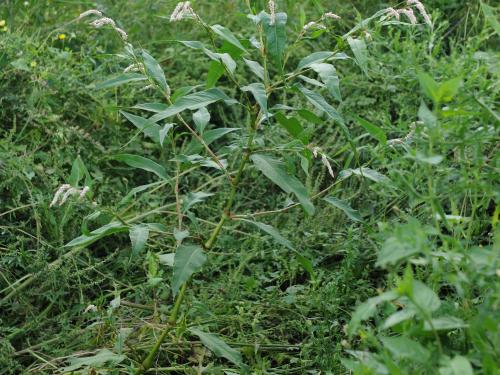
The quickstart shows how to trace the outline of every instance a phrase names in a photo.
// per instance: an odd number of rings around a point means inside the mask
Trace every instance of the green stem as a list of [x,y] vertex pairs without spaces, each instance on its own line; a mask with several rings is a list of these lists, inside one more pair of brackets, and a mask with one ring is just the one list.
[[219,222],[212,232],[209,238],[206,242],[204,246],[207,249],[211,249],[215,243],[220,232],[225,222],[231,215],[230,211],[233,205],[239,183],[243,174],[244,169],[249,159],[251,153],[251,149],[256,129],[256,126],[255,126],[250,134],[244,154],[243,158],[238,169],[237,174],[234,180],[232,185],[230,194]]
[[163,342],[170,331],[170,326],[175,325],[182,302],[183,301],[187,286],[187,282],[182,286],[180,291],[176,298],[174,306],[168,321],[168,325],[161,334],[154,345],[150,350],[148,354],[138,369],[136,370],[135,375],[140,375],[147,371],[151,368],[153,362]]

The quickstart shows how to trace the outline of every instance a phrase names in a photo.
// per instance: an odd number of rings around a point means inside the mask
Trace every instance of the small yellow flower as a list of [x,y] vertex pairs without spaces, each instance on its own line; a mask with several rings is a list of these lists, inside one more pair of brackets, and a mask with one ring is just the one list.
[[8,31],[8,27],[6,26],[2,28],[3,33],[4,32],[7,32]]
[[32,61],[30,64],[31,67],[34,68],[37,66],[37,62],[36,61]]
[[0,27],[4,27],[6,25],[6,21],[4,20],[0,20]]
[[66,35],[62,33],[63,34],[59,34],[58,37],[58,39],[62,41],[66,39]]

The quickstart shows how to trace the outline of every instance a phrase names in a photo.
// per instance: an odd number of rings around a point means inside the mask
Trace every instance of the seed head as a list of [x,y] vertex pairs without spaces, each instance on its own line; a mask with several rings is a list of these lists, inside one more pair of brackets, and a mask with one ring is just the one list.
[[270,25],[274,25],[276,21],[276,5],[274,1],[273,0],[269,0],[268,5],[270,13]]
[[331,12],[328,12],[324,14],[322,18],[328,18],[332,19],[337,20],[341,19],[341,17]]
[[332,168],[330,163],[326,155],[324,154],[322,154],[321,159],[324,166],[326,166],[327,169],[329,173],[332,178],[335,178],[335,175]]
[[67,201],[69,197],[75,195],[79,195],[79,199],[83,199],[90,189],[90,187],[86,186],[80,190],[80,189],[75,188],[68,184],[62,184],[58,189],[55,194],[53,199],[49,207],[54,207],[57,203],[60,207]]
[[85,186],[80,192],[79,197],[81,199],[83,199],[88,191],[90,190],[90,187],[89,186]]
[[123,73],[134,72],[143,70],[143,66],[142,63],[135,63],[131,65],[130,65],[124,69]]
[[406,9],[401,9],[397,10],[398,13],[403,14],[407,17],[412,25],[413,25],[417,24],[417,20],[412,9],[410,8],[404,8]]
[[106,25],[111,25],[116,28],[116,24],[114,20],[110,18],[106,17],[103,17],[91,22],[90,25],[96,28],[99,28]]
[[322,24],[312,21],[308,23],[303,27],[303,31],[306,31],[312,28],[319,29],[326,29],[326,27]]
[[90,9],[80,14],[78,18],[77,18],[78,20],[91,15],[95,15],[101,17],[103,16],[102,12],[101,12],[98,10],[94,9]]
[[400,19],[400,13],[393,8],[391,7],[390,7],[386,9],[386,13],[389,14],[395,18],[399,21]]
[[426,10],[424,5],[418,0],[408,0],[407,3],[410,6],[414,5],[417,9],[424,19],[424,20],[428,26],[432,27],[432,21],[429,15]]
[[58,202],[60,197],[65,191],[71,187],[69,184],[64,184],[59,187],[54,196],[52,201],[49,206],[50,207],[54,206]]
[[128,34],[122,29],[118,27],[114,27],[114,30],[120,34],[121,37],[125,42],[128,38]]
[[179,2],[171,15],[170,20],[170,22],[176,22],[181,20],[184,18],[196,18],[197,16],[192,7],[189,1],[185,1],[187,2]]

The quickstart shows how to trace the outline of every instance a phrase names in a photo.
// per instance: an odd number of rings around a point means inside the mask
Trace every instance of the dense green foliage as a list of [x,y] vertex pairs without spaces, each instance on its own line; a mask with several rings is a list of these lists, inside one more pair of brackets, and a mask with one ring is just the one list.
[[[486,1],[425,0],[433,25],[428,25],[416,6],[379,1],[277,0],[275,16],[266,0],[191,1],[195,13],[170,23],[176,2],[168,1],[0,1],[0,374],[51,373],[113,374],[128,373],[245,374],[500,374],[500,191],[498,146],[499,36],[498,10]],[[92,7],[116,22],[96,29],[88,25],[100,16],[77,17]],[[418,25],[401,14],[399,21],[384,9],[413,8]],[[332,10],[342,18],[321,17]]]

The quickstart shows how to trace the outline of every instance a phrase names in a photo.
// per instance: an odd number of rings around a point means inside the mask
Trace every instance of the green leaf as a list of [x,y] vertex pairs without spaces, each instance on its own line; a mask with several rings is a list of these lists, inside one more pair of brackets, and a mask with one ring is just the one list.
[[209,112],[206,108],[207,107],[203,107],[196,111],[193,115],[193,120],[196,126],[198,131],[203,134],[205,127],[209,124],[211,116]]
[[[452,330],[462,328],[466,328],[469,326],[463,320],[452,316],[444,316],[432,319],[431,318],[431,322],[425,321],[424,324],[424,330],[428,331],[437,330]],[[431,324],[429,324],[432,323],[432,327]]]
[[444,157],[440,155],[427,155],[419,151],[417,151],[415,155],[407,155],[407,157],[415,160],[421,162],[433,165],[437,165],[441,163],[444,159]]
[[63,372],[71,372],[89,367],[90,368],[94,368],[103,366],[107,364],[109,366],[113,366],[117,365],[121,362],[126,359],[126,355],[119,355],[114,353],[107,349],[100,349],[96,354],[92,356],[73,358],[69,358],[70,365],[62,369]]
[[232,45],[245,52],[246,52],[246,50],[242,44],[240,42],[234,35],[230,30],[223,26],[216,24],[217,25],[210,26],[211,30],[225,40]]
[[132,257],[136,257],[144,248],[146,244],[149,237],[149,227],[145,225],[133,225],[129,230],[129,234],[132,246]]
[[237,102],[230,98],[218,88],[214,88],[186,95],[176,101],[174,104],[164,111],[158,113],[150,118],[151,121],[156,122],[160,121],[166,118],[171,117],[184,111],[185,110],[196,110],[219,101],[224,101],[228,104],[233,104]]
[[[206,145],[209,145],[218,139],[230,133],[240,130],[239,128],[214,128],[216,129],[209,130],[203,133],[202,137]],[[191,143],[187,146],[184,152],[185,155],[191,155],[195,154],[199,152],[203,149],[203,145],[196,139],[192,139]]]
[[381,337],[380,339],[386,349],[390,351],[393,356],[397,359],[410,359],[420,363],[424,363],[428,360],[430,356],[430,352],[418,342],[405,337]]
[[199,192],[191,192],[189,193],[183,198],[182,203],[182,212],[185,213],[196,204],[204,202],[207,198],[212,196],[215,194],[202,192],[201,191]]
[[210,65],[210,67],[207,74],[206,84],[206,88],[209,89],[215,87],[215,86],[219,79],[223,76],[225,71],[224,67],[220,62],[216,61],[212,61]]
[[286,172],[284,163],[270,157],[259,154],[252,154],[251,159],[256,167],[258,169],[268,178],[276,184],[287,193],[293,193],[297,198],[307,213],[311,215],[314,213],[314,207],[308,196],[307,190],[301,182],[294,176]]
[[258,62],[251,60],[250,60],[243,58],[243,59],[245,63],[249,68],[257,77],[263,81],[265,80],[265,73],[264,69]]
[[170,266],[168,267],[173,267],[174,265],[175,253],[169,253],[165,254],[162,254],[158,255],[158,257],[160,264]]
[[122,85],[127,83],[147,80],[147,76],[137,73],[124,73],[116,76],[110,79],[95,85],[96,89],[102,89],[114,87]]
[[329,203],[337,208],[341,209],[351,220],[359,222],[363,221],[361,217],[357,211],[351,208],[348,204],[343,201],[331,196],[330,197],[326,197],[322,199]]
[[481,2],[481,8],[487,21],[491,25],[499,37],[500,35],[500,22],[498,21],[498,17],[495,14],[495,9],[482,1]]
[[351,320],[348,326],[348,331],[349,335],[354,334],[358,329],[361,322],[370,318],[376,313],[378,305],[383,302],[391,301],[399,297],[399,294],[395,291],[389,291],[377,296],[369,299],[358,306],[352,315]]
[[301,60],[300,61],[296,70],[302,70],[312,66],[313,64],[322,62],[327,59],[333,56],[334,54],[333,52],[329,51],[318,51],[320,52],[315,52],[309,55]]
[[419,281],[415,280],[413,283],[412,297],[412,301],[421,309],[425,311],[429,314],[435,311],[440,307],[441,303],[440,299],[435,292],[423,283]]
[[271,25],[271,18],[266,12],[261,13],[261,18],[263,22],[264,30],[266,37],[266,50],[280,73],[282,73],[283,67],[283,56],[286,44],[286,29],[287,17],[286,13],[276,13],[275,18],[275,22]]
[[309,143],[309,136],[305,133],[304,129],[297,118],[293,117],[288,118],[282,112],[277,112],[274,117],[278,122],[281,126],[283,126],[292,137],[299,140],[306,145]]
[[387,142],[387,138],[385,133],[382,129],[370,122],[360,117],[353,115],[353,117],[357,123],[363,127],[368,133],[380,143],[384,146]]
[[337,122],[341,127],[343,131],[345,136],[350,140],[350,135],[342,117],[339,114],[330,104],[328,104],[322,95],[316,92],[310,90],[299,84],[298,83],[297,87],[302,94],[306,97],[306,99],[318,109],[326,113],[329,118]]
[[416,312],[414,310],[410,309],[403,309],[392,314],[386,319],[380,328],[382,330],[384,330],[394,326],[404,321],[411,319],[415,316]]
[[386,176],[374,170],[367,168],[360,168],[351,170],[353,174],[367,178],[375,182],[389,185],[391,184],[391,180]]
[[181,43],[190,48],[200,50],[204,52],[209,58],[220,63],[224,65],[231,74],[235,71],[236,67],[236,63],[232,57],[227,53],[216,53],[205,47],[204,44],[198,41],[178,41]]
[[313,266],[311,261],[305,257],[293,246],[291,242],[280,234],[279,231],[270,225],[254,221],[241,219],[243,220],[240,220],[249,223],[255,226],[259,229],[271,236],[276,242],[282,245],[292,251],[296,255],[299,262],[310,275],[314,278],[314,271]]
[[354,55],[355,60],[365,74],[368,75],[368,53],[366,45],[363,39],[355,39],[351,37],[348,37],[347,40],[350,47]]
[[301,117],[307,121],[311,123],[316,124],[318,125],[323,124],[324,121],[318,116],[314,113],[306,109],[299,109],[297,112],[299,115]]
[[204,332],[197,328],[192,327],[188,329],[192,334],[198,337],[205,346],[217,356],[224,358],[236,365],[240,367],[244,367],[242,360],[241,353],[237,350],[231,347],[222,340],[216,335],[211,333]]
[[404,243],[397,238],[393,237],[389,237],[384,243],[379,253],[378,258],[376,264],[377,266],[384,267],[389,264],[395,264],[402,260],[406,259],[412,255],[419,253],[419,248],[415,247],[410,243]]
[[154,122],[150,120],[124,111],[119,112],[125,117],[138,129],[148,137],[157,143],[161,143],[160,140],[160,126]]
[[439,375],[472,375],[475,374],[469,361],[466,357],[460,356],[456,356],[451,360],[443,367],[439,368]]
[[144,66],[146,71],[153,79],[153,80],[157,82],[160,87],[165,93],[170,92],[170,89],[168,85],[163,71],[159,63],[150,55],[146,51],[142,51],[142,55],[144,62]]
[[332,64],[322,63],[316,63],[311,65],[311,69],[315,71],[319,76],[326,86],[329,93],[337,100],[342,101],[342,98],[340,90],[340,81],[335,68]]
[[114,156],[115,160],[121,161],[134,168],[137,168],[154,173],[158,176],[163,179],[168,179],[168,177],[165,168],[157,163],[147,158],[141,156],[130,154],[119,154]]
[[438,96],[441,103],[446,103],[451,101],[457,94],[459,89],[462,85],[462,79],[459,77],[446,81],[439,85],[438,92]]
[[[138,109],[156,113],[166,110],[168,107],[168,105],[163,103],[140,103],[142,104],[138,104],[131,108]],[[122,112],[124,111],[119,111]]]
[[165,124],[163,128],[159,131],[159,141],[161,146],[163,146],[164,140],[169,131],[173,128],[175,124],[171,123],[167,123],[169,124]]
[[10,63],[15,69],[22,70],[27,72],[31,72],[31,70],[27,63],[26,64],[26,60],[22,58],[20,58],[15,60]]
[[267,100],[267,96],[265,86],[261,83],[253,83],[248,85],[240,88],[242,89],[240,90],[247,92],[247,91],[251,92],[255,99],[259,105],[263,113],[266,115],[268,114]]
[[85,183],[87,186],[90,182],[90,175],[85,165],[80,157],[81,156],[77,156],[72,165],[71,173],[68,181],[71,186],[75,187],[75,188],[79,186],[79,183],[83,177],[86,177],[86,181]]
[[108,236],[112,234],[124,232],[128,231],[128,227],[120,222],[112,222],[91,232],[87,235],[83,235],[74,239],[68,243],[63,246],[68,247],[77,247],[75,246],[85,247],[91,244],[104,237]]
[[417,76],[420,83],[420,85],[424,94],[435,103],[439,102],[439,86],[437,82],[428,74],[423,72],[419,72]]
[[176,295],[182,285],[183,284],[188,281],[192,274],[200,270],[204,263],[206,262],[207,258],[202,248],[196,245],[180,245],[175,253],[173,270],[172,289],[174,295]]
[[427,106],[425,102],[422,100],[419,108],[418,115],[419,119],[428,127],[433,128],[431,127],[436,127],[437,123],[437,119],[436,117]]

